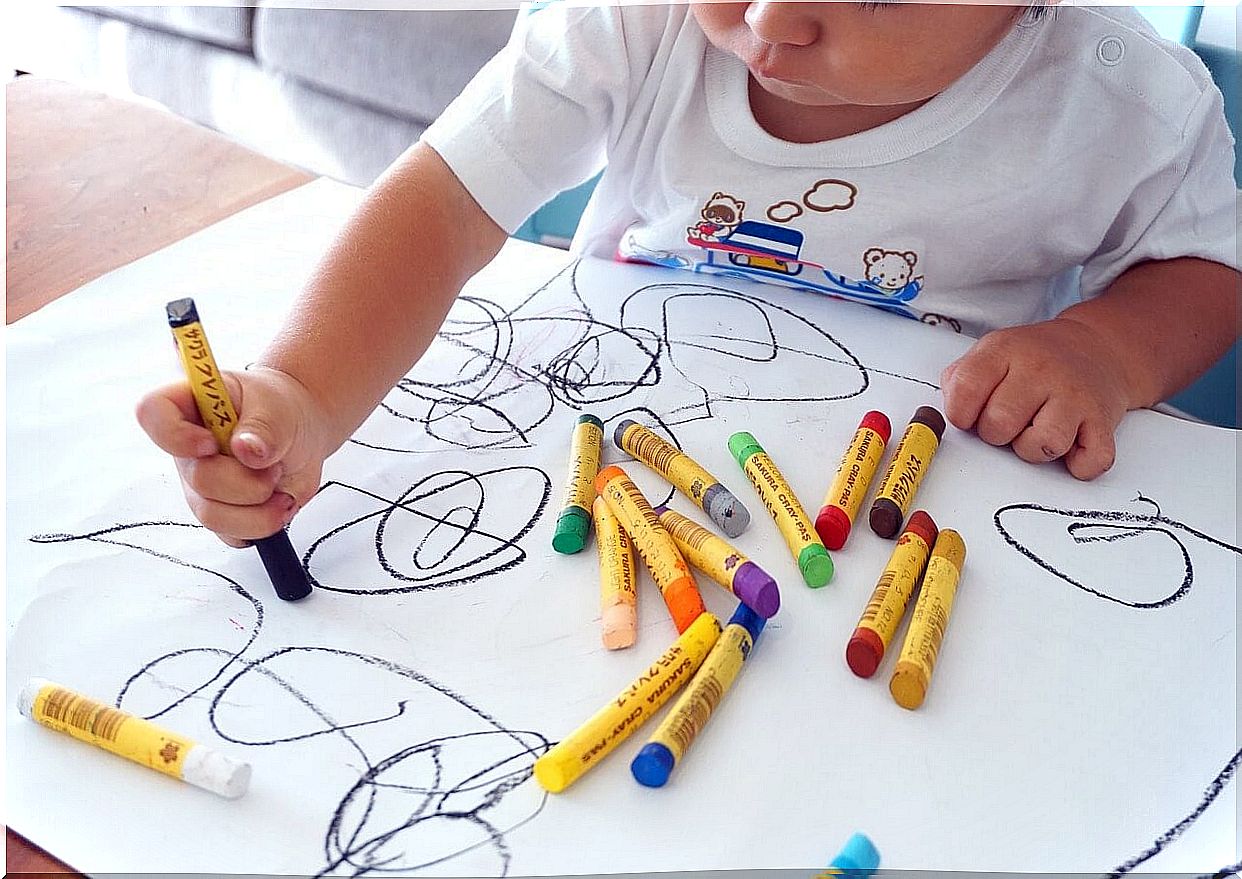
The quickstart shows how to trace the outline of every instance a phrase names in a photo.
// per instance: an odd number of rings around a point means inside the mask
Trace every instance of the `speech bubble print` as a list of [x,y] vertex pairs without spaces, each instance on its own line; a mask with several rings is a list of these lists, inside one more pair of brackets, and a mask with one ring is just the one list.
[[771,205],[767,210],[767,216],[771,221],[779,223],[785,223],[803,214],[802,208],[799,204],[786,200]]
[[854,185],[840,179],[820,179],[803,196],[803,203],[812,210],[820,212],[849,209],[854,205],[857,189]]

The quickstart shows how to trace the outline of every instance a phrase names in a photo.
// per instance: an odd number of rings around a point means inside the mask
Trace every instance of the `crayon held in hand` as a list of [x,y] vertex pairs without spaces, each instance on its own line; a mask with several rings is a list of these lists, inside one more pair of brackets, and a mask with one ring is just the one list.
[[[231,455],[230,440],[238,418],[200,322],[193,298],[170,301],[166,306],[167,319],[174,335],[185,373],[192,387],[194,398],[204,425],[214,434],[221,455]],[[254,544],[278,596],[287,601],[299,600],[310,594],[312,586],[284,529],[258,540]]]
[[694,521],[666,507],[656,507],[655,512],[683,555],[691,564],[727,590],[765,619],[774,615],[780,607],[779,589],[774,579],[753,562],[728,543]]
[[846,648],[846,660],[851,670],[860,677],[869,678],[874,674],[899,626],[922,573],[937,535],[937,526],[926,512],[919,510],[913,514],[900,537]]
[[895,701],[903,708],[917,709],[924,701],[952,609],[966,554],[965,542],[955,530],[946,529],[940,531],[932,551],[904,644],[890,684],[890,691]]
[[28,681],[19,693],[17,703],[19,713],[45,727],[65,734],[142,765],[227,798],[238,798],[246,792],[251,774],[251,766],[126,712],[42,679],[36,678]]
[[631,646],[636,641],[637,621],[637,571],[631,540],[618,519],[614,516],[603,498],[596,497],[592,507],[600,567],[602,635],[603,645],[610,650],[620,649]]
[[869,522],[874,533],[883,538],[896,537],[916,492],[927,472],[938,447],[945,428],[944,418],[934,407],[922,406],[917,409],[893,454],[892,458],[880,484],[869,514]]
[[705,610],[699,590],[689,567],[647,500],[620,467],[610,466],[600,471],[596,478],[596,489],[630,536],[658,586],[679,633],[684,632]]
[[556,525],[552,545],[557,552],[571,554],[579,552],[585,545],[592,518],[592,507],[596,496],[594,481],[599,467],[603,438],[603,423],[594,415],[586,414],[578,418],[572,437],[569,467],[564,494],[564,504]]
[[743,504],[717,479],[686,454],[643,425],[628,419],[621,422],[614,431],[614,444],[663,476],[708,515],[711,520],[729,537],[737,537],[745,531],[750,521],[750,514]]
[[750,432],[738,432],[731,436],[728,443],[730,450],[758,493],[762,502],[775,521],[808,586],[823,587],[831,580],[834,571],[833,562],[798,499],[775,464]]
[[745,604],[740,603],[687,687],[648,741],[631,763],[631,771],[637,781],[646,786],[659,787],[665,784],[676,764],[681,761],[692,743],[730,689],[764,627],[765,619]]
[[869,411],[864,416],[844,454],[815,522],[816,530],[829,550],[840,550],[848,538],[869,486],[879,467],[891,430],[889,419],[880,411]]
[[537,782],[549,792],[559,793],[601,760],[648,719],[692,677],[715,643],[721,631],[719,620],[713,614],[703,612],[668,649],[631,684],[570,735],[561,741],[535,762],[533,771]]

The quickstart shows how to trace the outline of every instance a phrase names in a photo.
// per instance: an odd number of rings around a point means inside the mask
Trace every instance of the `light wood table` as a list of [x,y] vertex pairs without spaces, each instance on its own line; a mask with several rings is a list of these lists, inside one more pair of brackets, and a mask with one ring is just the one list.
[[[6,323],[10,323],[109,271],[155,251],[240,210],[312,180],[313,176],[252,152],[216,134],[159,109],[52,80],[25,76],[6,84],[7,182],[7,256]],[[75,872],[11,831],[5,830],[8,876]]]

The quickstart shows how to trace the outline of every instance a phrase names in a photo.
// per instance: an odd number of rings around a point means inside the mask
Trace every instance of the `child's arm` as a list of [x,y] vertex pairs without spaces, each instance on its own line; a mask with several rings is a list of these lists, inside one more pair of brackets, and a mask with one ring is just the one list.
[[157,444],[176,458],[189,506],[202,523],[233,544],[270,534],[282,527],[317,490],[323,460],[343,443],[430,344],[462,285],[496,255],[507,237],[477,203],[435,151],[417,143],[378,180],[318,266],[282,328],[254,367],[228,376],[240,419],[231,441],[234,458],[218,455],[200,423],[186,384],[171,385],[148,394],[138,405],[138,421]]
[[1079,479],[1093,479],[1109,469],[1115,460],[1114,431],[1127,410],[1151,405],[1181,390],[1222,356],[1239,336],[1240,273],[1228,266],[1192,257],[1140,263],[1120,275],[1101,295],[1068,308],[1051,321],[988,333],[968,353],[944,369],[942,381],[948,419],[959,429],[975,429],[982,440],[994,445],[1009,444],[1022,459],[1039,463],[1063,457],[1070,472]]

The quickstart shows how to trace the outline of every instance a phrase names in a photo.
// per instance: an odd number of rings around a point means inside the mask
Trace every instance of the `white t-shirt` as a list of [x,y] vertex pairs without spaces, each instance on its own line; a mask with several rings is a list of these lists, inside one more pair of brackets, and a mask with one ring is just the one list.
[[552,196],[605,170],[573,240],[575,252],[742,277],[853,298],[972,334],[1049,318],[1078,297],[1098,294],[1123,271],[1141,260],[1193,256],[1237,266],[1233,149],[1218,90],[1193,52],[1160,39],[1134,10],[1066,7],[1033,24],[1019,24],[972,70],[926,104],[893,122],[850,136],[813,144],[787,143],[764,132],[750,112],[745,64],[710,45],[685,4],[669,6],[546,7],[522,16],[507,47],[485,67],[422,138],[442,156],[489,216],[510,233]]

